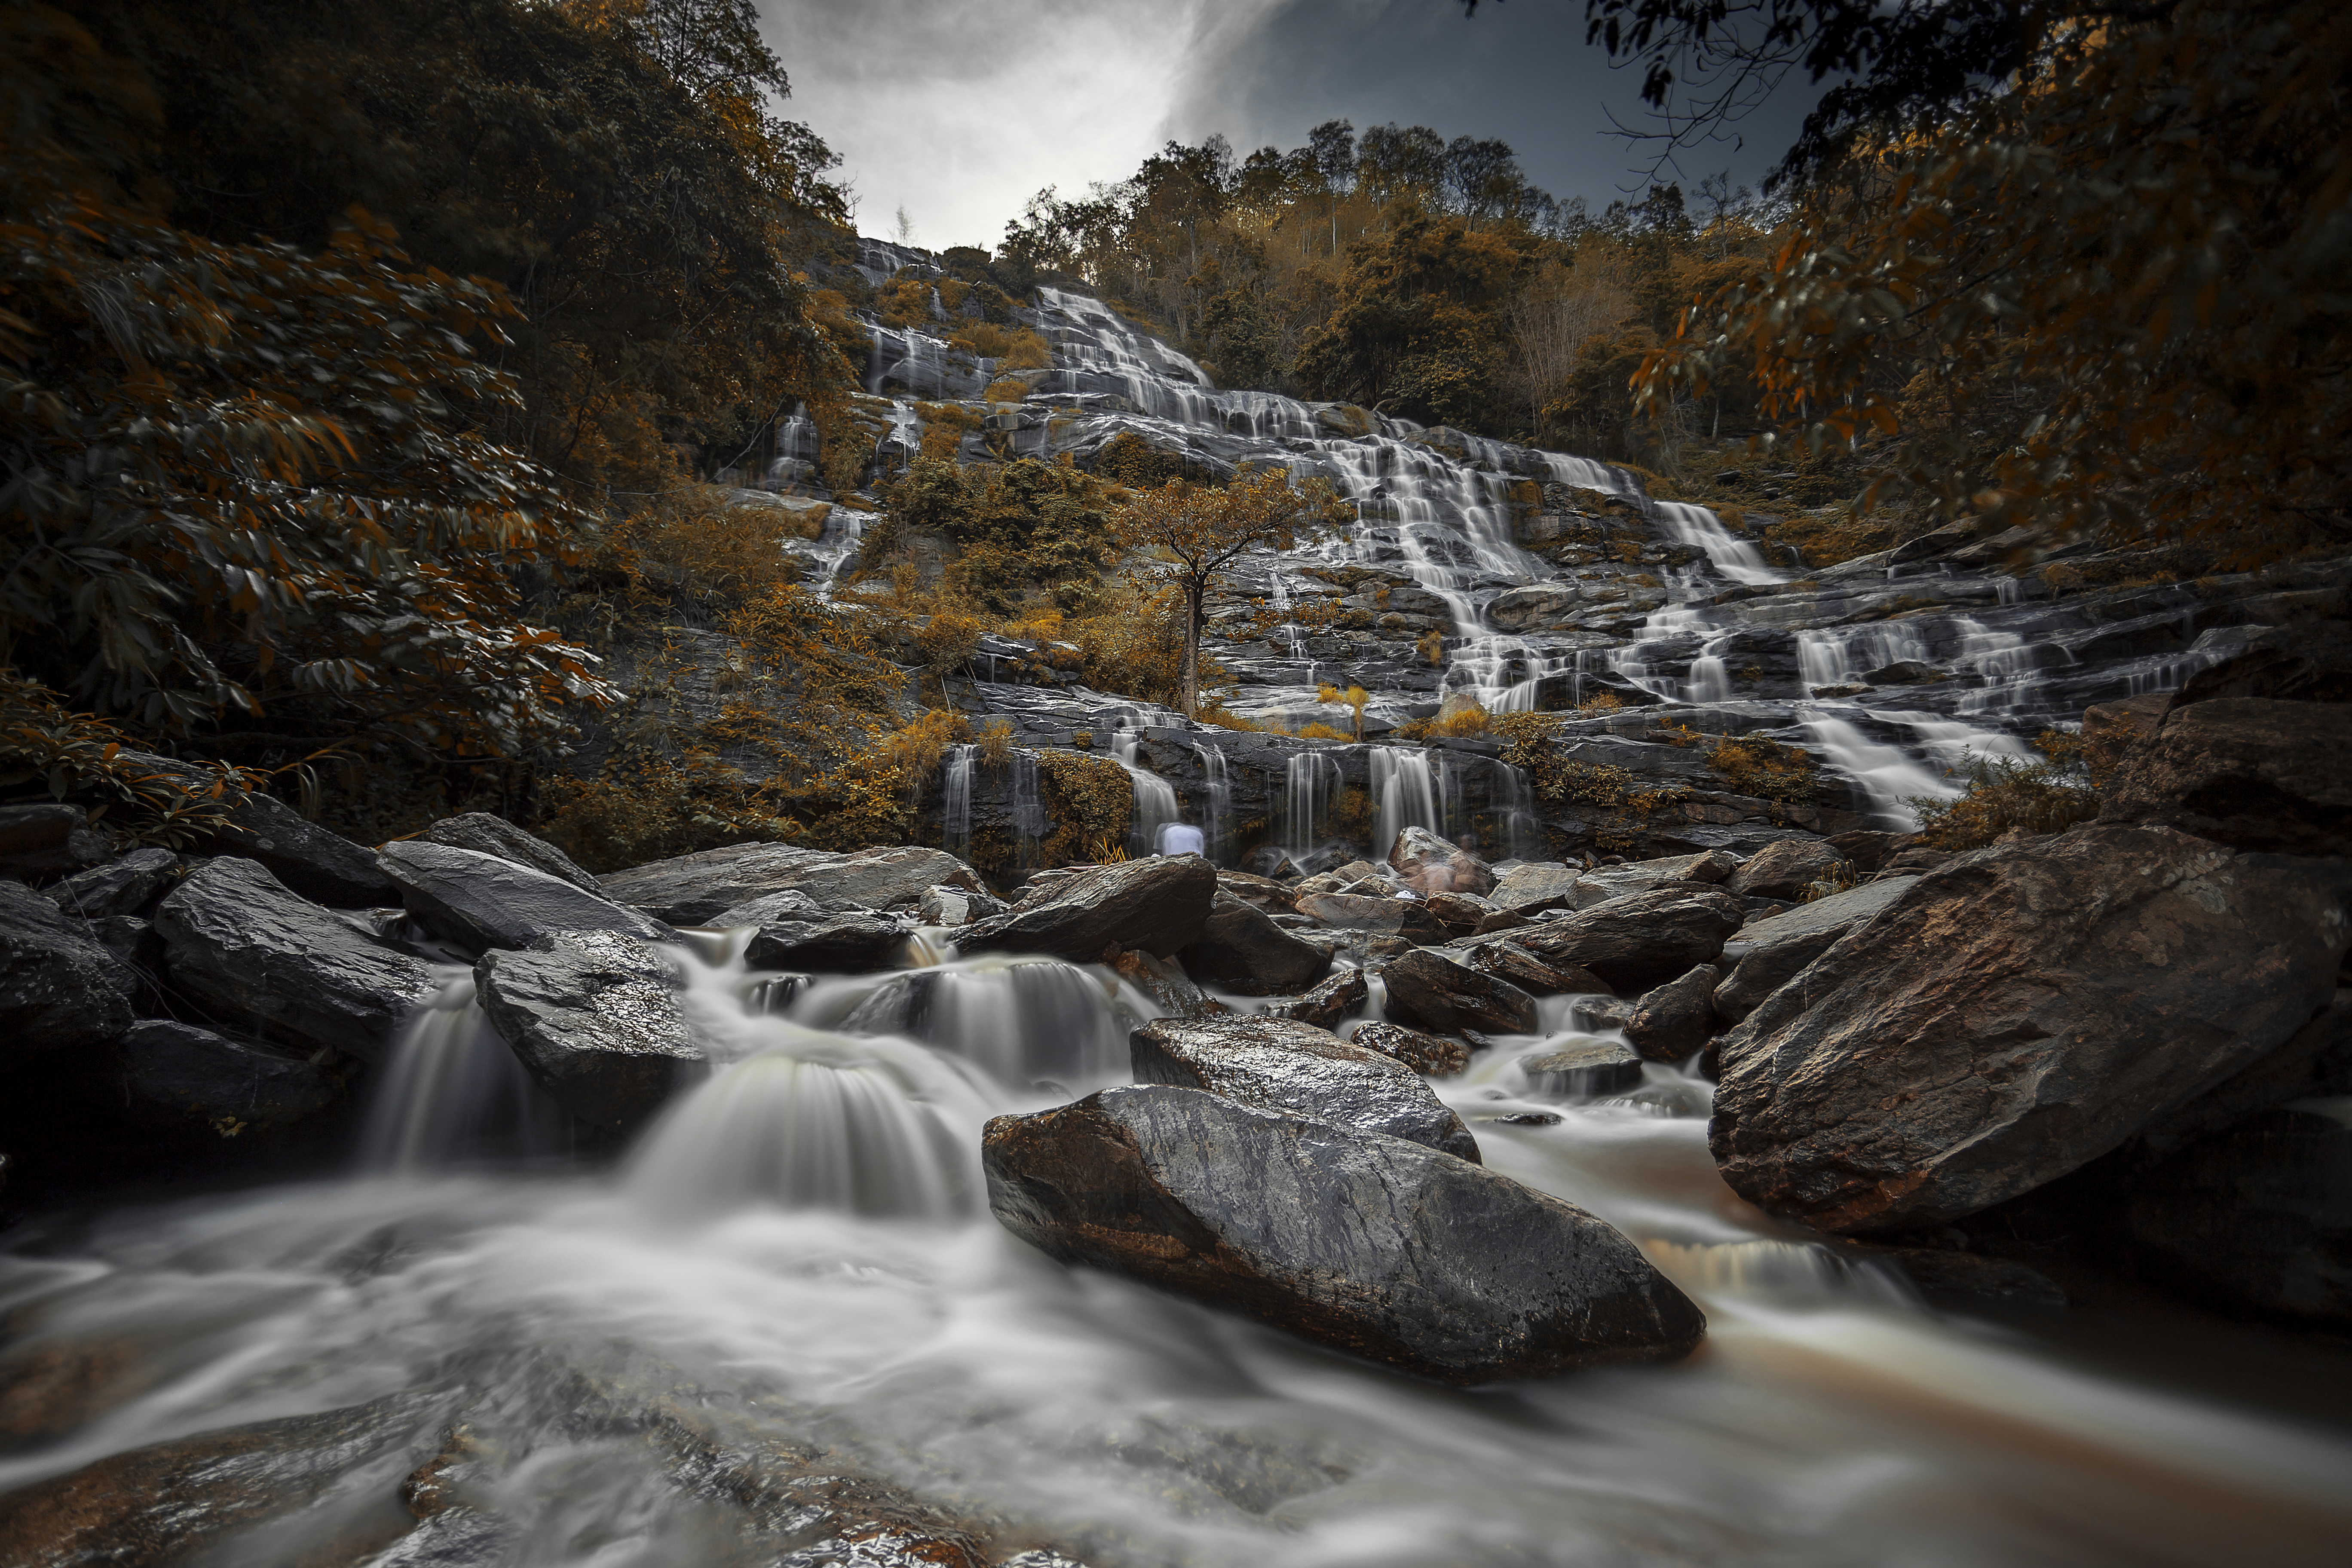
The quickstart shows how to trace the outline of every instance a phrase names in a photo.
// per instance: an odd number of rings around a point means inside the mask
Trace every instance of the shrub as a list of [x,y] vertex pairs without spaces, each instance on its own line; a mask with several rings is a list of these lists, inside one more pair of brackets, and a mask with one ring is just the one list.
[[1295,732],[1297,738],[1315,740],[1347,741],[1352,737],[1330,725],[1317,721],[1309,723]]
[[1113,760],[1048,749],[1038,753],[1044,805],[1055,827],[1041,847],[1047,864],[1065,863],[1085,853],[1100,861],[1124,837],[1132,816],[1133,784],[1125,769]]
[[978,742],[980,761],[992,769],[1001,769],[1009,764],[1012,756],[1015,729],[1009,720],[995,720],[981,731]]
[[0,668],[0,797],[21,799],[36,792],[84,805],[91,821],[141,843],[179,848],[218,828],[246,794],[261,786],[260,774],[221,763],[189,766],[196,779],[157,773],[126,754],[132,739],[97,715],[66,710],[56,692],[11,670]]
[[1759,734],[1734,739],[1724,739],[1706,755],[1706,766],[1736,794],[1764,799],[1796,802],[1811,799],[1818,786],[1818,776],[1811,755],[1801,748],[1783,744]]
[[1230,731],[1263,731],[1268,727],[1249,718],[1230,712],[1220,702],[1211,701],[1203,704],[1194,716],[1197,721]]
[[2089,784],[2080,737],[2047,731],[2038,739],[2047,755],[2040,762],[1964,753],[1962,766],[1950,772],[1968,780],[1964,794],[1948,801],[1927,796],[1908,797],[1905,803],[1916,811],[1928,841],[1936,848],[1957,851],[1989,846],[2013,828],[2034,834],[2057,832],[2096,816],[2099,802]]
[[1449,737],[1466,737],[1486,734],[1491,727],[1492,717],[1483,705],[1474,701],[1435,720],[1433,728],[1435,734]]

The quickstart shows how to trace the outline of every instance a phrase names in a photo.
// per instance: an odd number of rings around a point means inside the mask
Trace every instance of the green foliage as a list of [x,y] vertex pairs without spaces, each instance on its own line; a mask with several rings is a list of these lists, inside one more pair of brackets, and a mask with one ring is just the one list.
[[2090,782],[2082,736],[2046,731],[2039,740],[2046,756],[2039,762],[1965,752],[1962,765],[1951,773],[1968,781],[1963,795],[1949,800],[1926,796],[1907,797],[1906,802],[1918,816],[1928,842],[1936,848],[1957,851],[1986,847],[2013,829],[2032,834],[2055,833],[2096,816],[2100,805]]

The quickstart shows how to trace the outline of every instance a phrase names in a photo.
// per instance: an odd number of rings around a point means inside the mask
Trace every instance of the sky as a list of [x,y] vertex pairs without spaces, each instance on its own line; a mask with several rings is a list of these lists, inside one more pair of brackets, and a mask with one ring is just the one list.
[[[917,246],[995,245],[1032,195],[1050,184],[1067,196],[1125,177],[1169,139],[1192,142],[1223,132],[1241,156],[1260,145],[1296,146],[1323,120],[1429,125],[1444,136],[1498,137],[1512,144],[1530,179],[1559,198],[1582,195],[1594,211],[1645,184],[1649,154],[1612,134],[1612,111],[1626,125],[1643,121],[1638,68],[1611,69],[1601,50],[1583,44],[1583,6],[1573,0],[1488,0],[1466,19],[1455,0],[757,0],[767,37],[794,84],[785,113],[806,123],[841,154],[862,233],[892,237],[903,205]],[[1681,153],[1679,176],[1692,193],[1701,176],[1723,171],[1753,186],[1792,140],[1811,95],[1793,84],[1736,128],[1743,139]]]

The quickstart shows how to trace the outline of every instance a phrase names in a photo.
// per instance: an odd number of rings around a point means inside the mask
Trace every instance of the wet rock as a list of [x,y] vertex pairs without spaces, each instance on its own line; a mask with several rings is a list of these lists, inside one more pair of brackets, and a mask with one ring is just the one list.
[[1578,965],[1596,974],[1613,990],[1640,992],[1717,958],[1727,937],[1739,927],[1745,914],[1737,898],[1715,889],[1665,888],[1639,892],[1512,934],[1517,943],[1539,958]]
[[1480,1157],[1475,1142],[1456,1113],[1437,1100],[1416,1072],[1388,1055],[1349,1044],[1313,1026],[1262,1016],[1153,1020],[1129,1036],[1135,1080],[1200,1089],[1257,1107],[1318,1120],[1351,1131],[1405,1139],[1475,1163]]
[[677,994],[677,971],[673,959],[624,934],[581,931],[552,939],[541,952],[492,951],[475,968],[479,999],[485,1014],[538,1083],[567,1111],[593,1125],[627,1131],[647,1121],[678,1085],[698,1074],[707,1059],[689,1031]]
[[1213,900],[1210,914],[1194,941],[1181,951],[1185,969],[1200,983],[1248,995],[1295,994],[1313,985],[1330,970],[1331,955],[1277,927],[1268,916],[1236,896],[1220,889]]
[[41,891],[64,912],[89,921],[139,914],[172,883],[178,874],[182,858],[169,850],[155,847],[139,848],[47,886]]
[[1270,916],[1294,912],[1295,889],[1286,883],[1265,877],[1234,871],[1222,870],[1217,874],[1220,890],[1240,899]]
[[292,1416],[196,1435],[111,1456],[65,1474],[0,1496],[0,1536],[15,1563],[28,1564],[149,1564],[245,1561],[234,1544],[237,1533],[321,1503],[347,1478],[371,1468],[390,1468],[389,1482],[427,1451],[451,1398],[436,1391],[416,1391],[316,1415]]
[[1496,886],[1496,877],[1487,864],[1475,854],[1423,828],[1407,826],[1400,834],[1389,856],[1389,863],[1405,883],[1424,895],[1451,892],[1484,895]]
[[1709,1139],[1726,1182],[1748,1201],[1823,1229],[1844,1233],[1926,1228],[1976,1212],[2071,1172],[2287,1041],[2333,995],[2336,968],[2351,939],[2341,903],[2352,874],[2346,863],[2245,855],[2168,829],[2095,826],[2025,846],[1997,847],[1958,857],[1840,941],[1717,1043],[1721,1074]]
[[1573,907],[1582,910],[1633,894],[1676,886],[1723,884],[1742,865],[1738,857],[1718,849],[1705,852],[1604,867],[1582,874],[1576,886]]
[[667,928],[634,909],[500,856],[421,839],[387,844],[378,859],[387,877],[397,886],[406,910],[434,931],[471,951],[529,948],[567,931],[611,931],[657,943],[672,935]]
[[1466,1071],[1473,1055],[1469,1045],[1384,1021],[1372,1021],[1361,1025],[1349,1037],[1349,1044],[1394,1058],[1418,1074],[1430,1078],[1454,1077]]
[[119,1034],[131,1024],[138,980],[121,960],[60,913],[54,902],[17,882],[0,880],[0,1037],[16,1053],[59,1051],[95,1046]]
[[1229,1011],[1224,1004],[1207,997],[1179,963],[1139,951],[1122,951],[1109,966],[1150,996],[1169,1014],[1183,1019],[1222,1015]]
[[440,819],[428,826],[419,837],[430,842],[468,851],[494,856],[562,880],[593,893],[603,893],[598,879],[578,866],[553,845],[493,814],[475,812]]
[[1863,676],[1864,681],[1872,686],[1912,684],[1942,679],[1939,672],[1920,660],[1899,660],[1866,672]]
[[1323,925],[1372,935],[1399,936],[1410,942],[1444,940],[1447,933],[1419,900],[1348,893],[1304,893],[1297,900],[1297,910]]
[[1844,934],[1850,924],[1789,934],[1772,942],[1732,944],[1744,949],[1727,974],[1714,989],[1710,1001],[1715,1016],[1727,1025],[1743,1021],[1770,994],[1793,979]]
[[982,1148],[992,1210],[1008,1229],[1063,1261],[1108,1268],[1404,1372],[1461,1384],[1555,1374],[1581,1366],[1679,1358],[1703,1336],[1704,1318],[1624,1237],[1581,1210],[1410,1141],[1359,1133],[1171,1086],[1109,1089],[1069,1107],[990,1122]]
[[1854,865],[1861,874],[1871,875],[1881,869],[1884,862],[1906,846],[1912,836],[1866,829],[1858,829],[1832,836],[1826,841]]
[[1497,1115],[1485,1119],[1498,1125],[1538,1127],[1557,1126],[1563,1121],[1562,1115],[1550,1111],[1520,1111]]
[[1470,968],[1509,984],[1532,994],[1608,994],[1611,988],[1590,970],[1541,958],[1512,942],[1485,942],[1467,948],[1465,961]]
[[1716,1031],[1712,996],[1724,972],[1716,965],[1697,965],[1679,978],[1640,996],[1623,1027],[1629,1040],[1644,1059],[1672,1064],[1696,1054]]
[[1539,909],[1573,907],[1573,894],[1580,874],[1579,869],[1558,863],[1531,862],[1514,867],[1503,873],[1486,898],[1497,910],[1530,912]]
[[2352,1105],[2340,1099],[2302,1102],[2261,1112],[2219,1135],[2190,1145],[2138,1179],[2125,1209],[2126,1228],[2136,1257],[2190,1291],[2228,1307],[2338,1327],[2352,1323]]
[[1591,1031],[1622,1030],[1630,1018],[1633,1005],[1625,1001],[1603,995],[1579,998],[1571,1009],[1571,1018],[1576,1027]]
[[1428,895],[1424,901],[1432,916],[1451,934],[1458,936],[1476,931],[1486,918],[1496,912],[1483,900],[1470,895],[1441,892]]
[[87,810],[79,805],[46,802],[0,807],[0,872],[21,877],[70,870],[101,862],[110,850],[106,836],[89,827]]
[[[228,812],[226,824],[212,835],[206,852],[246,858],[260,865],[286,887],[311,901],[332,908],[364,909],[386,907],[399,902],[398,891],[378,868],[373,851],[304,819],[294,808],[264,793],[245,794]],[[122,753],[163,774],[209,787],[215,775],[173,760],[143,753]]]
[[1004,913],[1009,906],[991,895],[950,885],[934,885],[925,890],[916,903],[917,919],[925,925],[956,927]]
[[792,889],[803,892],[829,911],[885,910],[916,904],[932,886],[940,885],[961,888],[971,893],[988,897],[988,889],[979,875],[962,861],[942,850],[918,847],[884,847],[809,864],[781,873],[772,884],[775,890]]
[[1419,949],[1391,962],[1381,973],[1386,990],[1385,1012],[1393,1020],[1448,1034],[1467,1026],[1496,1034],[1528,1034],[1537,1026],[1537,1007],[1533,996],[1507,981],[1465,966],[1428,949]]
[[281,1127],[325,1109],[341,1097],[339,1076],[310,1058],[173,1021],[146,1020],[133,1024],[114,1042],[110,1078],[127,1116],[138,1125],[229,1138],[248,1130]]
[[1298,876],[1298,868],[1285,852],[1276,847],[1262,845],[1249,852],[1244,858],[1241,868],[1244,873],[1269,879],[1286,881]]
[[2352,989],[2339,986],[2328,1005],[2277,1048],[2142,1131],[2136,1142],[2142,1153],[2158,1158],[2225,1129],[2252,1114],[2295,1100],[2333,1097],[2352,1093]]
[[2043,1274],[2020,1262],[1933,1247],[1891,1247],[1868,1248],[1868,1255],[1895,1264],[1919,1290],[1933,1295],[1962,1295],[2048,1306],[2065,1306],[2068,1300],[2063,1289]]
[[1832,876],[1848,863],[1834,847],[1823,841],[1790,838],[1775,841],[1738,868],[1725,883],[1728,890],[1740,896],[1794,900],[1801,899],[1812,884]]
[[226,1020],[253,1029],[266,1037],[314,1050],[320,1046],[373,1060],[414,1007],[433,995],[438,986],[429,964],[370,939],[345,921],[293,893],[257,862],[236,857],[220,857],[186,877],[158,908],[153,924],[164,941],[166,967],[172,982]]
[[604,896],[641,910],[673,927],[707,925],[722,912],[790,886],[793,871],[838,858],[828,852],[774,843],[751,843],[692,853],[614,873],[600,879],[599,887]]
[[2142,741],[2126,751],[2109,778],[2099,818],[2102,823],[2167,826],[2235,847],[2310,855],[2352,853],[2352,704],[2219,698],[2172,709],[2152,740]]
[[2264,628],[2254,633],[2241,653],[2193,674],[2173,697],[2170,706],[2175,709],[2215,700],[2251,699],[2322,703],[2352,703],[2352,625],[2336,618]]
[[810,908],[803,895],[791,892],[768,897],[723,913],[712,922],[724,928],[750,925],[757,928],[743,948],[746,965],[758,970],[804,970],[837,973],[861,973],[898,966],[908,961],[908,931],[890,916],[865,913],[830,914]]
[[1332,973],[1293,1002],[1269,1009],[1270,1016],[1297,1020],[1326,1030],[1332,1029],[1364,1005],[1368,996],[1368,985],[1364,971],[1351,967]]
[[1566,1041],[1548,1050],[1523,1055],[1517,1062],[1535,1093],[1585,1098],[1621,1093],[1639,1086],[1643,1079],[1642,1058],[1623,1045],[1601,1038]]
[[1953,859],[1953,852],[1940,850],[1926,845],[1913,845],[1901,849],[1885,862],[1877,874],[1878,878],[1916,877],[1939,868]]
[[2171,692],[2151,692],[2087,707],[2084,710],[2082,734],[2091,743],[2094,758],[2104,751],[2117,756],[2133,742],[2154,736],[2172,701]]
[[163,963],[163,946],[151,921],[133,916],[107,916],[86,922],[87,934],[134,973],[142,978],[160,973]]
[[1196,856],[1161,857],[1090,868],[1055,885],[1045,899],[966,928],[958,940],[959,952],[1035,952],[1083,963],[1095,962],[1111,943],[1168,958],[1196,940],[1209,919],[1217,891],[1217,873],[1208,860]]

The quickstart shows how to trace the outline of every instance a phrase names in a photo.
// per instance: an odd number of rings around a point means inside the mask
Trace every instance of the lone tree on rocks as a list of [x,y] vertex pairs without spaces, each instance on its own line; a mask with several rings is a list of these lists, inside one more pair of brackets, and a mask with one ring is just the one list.
[[1205,596],[1212,582],[1235,559],[1256,546],[1287,551],[1346,512],[1328,482],[1318,479],[1294,485],[1286,470],[1254,471],[1245,467],[1222,489],[1173,480],[1160,489],[1142,491],[1113,521],[1118,542],[1129,548],[1155,548],[1174,560],[1174,578],[1184,591],[1186,612],[1181,704],[1189,716],[1199,708],[1199,649]]

